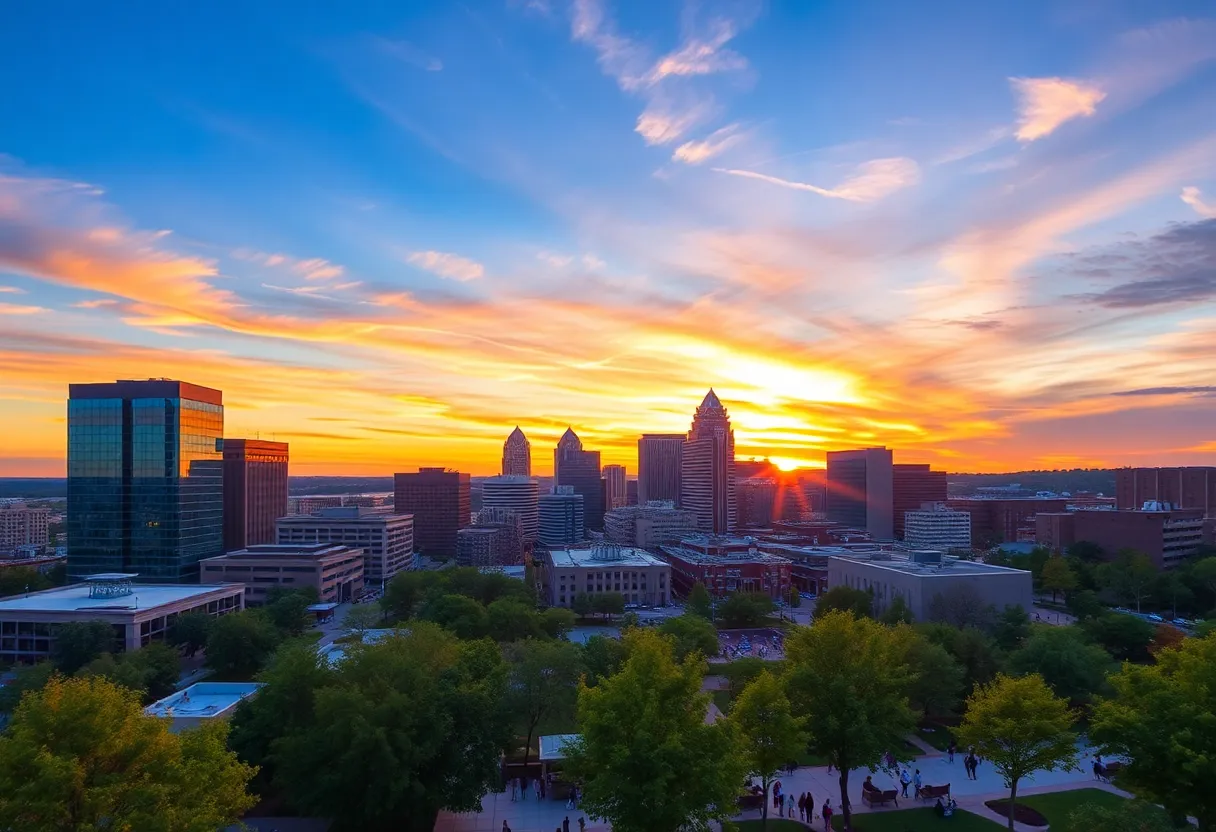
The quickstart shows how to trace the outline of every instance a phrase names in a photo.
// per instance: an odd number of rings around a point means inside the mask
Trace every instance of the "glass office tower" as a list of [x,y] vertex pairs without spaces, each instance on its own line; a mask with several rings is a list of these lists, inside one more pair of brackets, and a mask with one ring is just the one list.
[[68,504],[67,508],[68,572],[74,578],[105,572],[137,573],[144,582],[186,582],[197,580],[199,559],[223,553],[223,470],[222,451],[223,415],[222,392],[178,381],[156,380],[70,385],[68,407]]

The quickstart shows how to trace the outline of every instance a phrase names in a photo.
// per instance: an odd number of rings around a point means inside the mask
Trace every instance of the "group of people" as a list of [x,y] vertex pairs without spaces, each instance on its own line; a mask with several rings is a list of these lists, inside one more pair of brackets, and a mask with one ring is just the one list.
[[[511,802],[526,800],[530,785],[537,801],[543,800],[552,789],[554,775],[550,771],[546,777],[538,777],[530,780],[527,775],[511,779],[509,785]],[[577,785],[571,786],[566,808],[572,810],[577,808],[580,793]]]
[[899,781],[901,786],[901,797],[907,798],[910,785],[914,788],[913,796],[919,797],[923,784],[923,779],[919,768],[915,769],[914,774],[910,775],[906,767],[900,771]]
[[[561,826],[555,828],[555,832],[570,832],[570,820],[568,815],[563,820]],[[585,832],[586,826],[586,822],[584,817],[579,817],[577,822],[578,824],[579,832]],[[507,820],[503,820],[502,832],[512,832]]]
[[[812,823],[815,813],[815,802],[811,792],[805,792],[797,796],[783,793],[781,780],[777,780],[772,784],[773,807],[776,814],[792,819],[796,817],[801,821],[808,824]],[[820,814],[824,821],[825,832],[830,832],[833,813],[831,799],[827,798],[820,810]]]
[[780,635],[774,634],[770,637],[768,645],[760,640],[754,647],[748,634],[741,635],[738,644],[732,644],[730,635],[726,632],[719,635],[721,656],[729,659],[750,656],[755,655],[761,658],[769,658],[770,652],[774,658],[782,658],[782,642]]

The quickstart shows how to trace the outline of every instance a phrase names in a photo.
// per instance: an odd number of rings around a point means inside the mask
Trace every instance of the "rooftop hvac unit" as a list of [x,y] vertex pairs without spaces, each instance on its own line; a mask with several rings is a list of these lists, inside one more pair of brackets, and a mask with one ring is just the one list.
[[941,564],[942,560],[942,552],[934,550],[917,550],[911,553],[911,559],[913,563],[920,564]]

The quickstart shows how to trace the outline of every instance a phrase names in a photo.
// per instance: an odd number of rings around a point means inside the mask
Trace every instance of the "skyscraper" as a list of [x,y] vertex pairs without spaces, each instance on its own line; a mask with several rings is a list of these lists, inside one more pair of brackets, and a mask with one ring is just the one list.
[[621,465],[605,465],[602,470],[605,487],[605,501],[606,509],[610,510],[624,506],[627,502],[626,479],[626,468]]
[[604,499],[600,468],[600,453],[596,451],[584,451],[581,441],[569,427],[561,438],[555,450],[554,483],[558,486],[568,485],[573,487],[575,493],[583,496],[583,505],[585,529],[598,531],[603,529]]
[[531,464],[530,443],[520,428],[516,426],[505,442],[502,456],[501,475],[531,477]]
[[644,505],[652,501],[670,501],[678,505],[681,498],[681,473],[683,446],[687,437],[683,434],[643,434],[638,441],[638,503]]
[[224,506],[223,510],[224,552],[276,542],[275,520],[288,514],[288,443],[258,440],[224,439],[223,447]]
[[441,558],[455,557],[457,553],[457,532],[470,524],[470,475],[437,467],[423,468],[416,473],[395,473],[394,513],[414,516],[414,548],[421,554]]
[[892,540],[894,533],[893,483],[892,452],[883,446],[865,449],[827,452],[827,513],[829,519],[853,528],[865,530],[876,540]]
[[711,388],[701,405],[697,407],[687,439],[683,444],[681,467],[681,507],[695,512],[700,530],[712,534],[725,534],[735,528],[736,518],[734,438],[728,413]]
[[583,514],[583,497],[575,492],[572,486],[555,486],[552,493],[539,496],[539,542],[543,545],[552,547],[578,543],[584,539],[585,524]]
[[484,479],[482,483],[482,512],[497,510],[513,513],[519,520],[523,542],[530,543],[536,540],[538,532],[538,501],[539,491],[537,482],[528,476],[518,475],[506,475]]
[[902,464],[893,464],[892,472],[893,533],[896,539],[905,540],[905,514],[910,511],[919,511],[924,503],[944,503],[947,498],[947,486],[946,473],[942,471],[933,471],[928,464]]
[[68,571],[74,578],[102,572],[137,573],[142,581],[185,582],[197,579],[200,559],[223,554],[223,408],[221,391],[166,379],[90,384],[69,385],[67,513]]

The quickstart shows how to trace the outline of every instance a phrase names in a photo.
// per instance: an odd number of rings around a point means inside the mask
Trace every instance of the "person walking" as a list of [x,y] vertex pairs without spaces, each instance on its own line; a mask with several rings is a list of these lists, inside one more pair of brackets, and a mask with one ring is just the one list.
[[521,789],[521,793],[520,797],[521,801],[526,801],[529,787],[529,780],[526,774],[521,776],[520,781]]
[[805,793],[799,796],[798,802],[799,816],[800,821],[805,822],[806,820],[806,797]]
[[786,800],[787,816],[791,819],[795,817],[797,806],[796,800],[793,794],[788,794]]
[[539,788],[539,797],[542,801],[546,797],[547,789],[546,779],[543,777],[537,779],[537,783]]
[[519,795],[519,779],[517,776],[516,778],[512,778],[510,782],[511,802],[517,802]]
[[903,768],[900,775],[901,793],[902,797],[907,798],[909,785],[911,784],[911,778],[906,768]]
[[806,791],[805,795],[806,813],[806,821],[808,825],[812,823],[814,815],[815,804],[812,793]]
[[948,762],[953,764],[955,755],[956,747],[956,741],[952,738],[948,747]]
[[536,778],[533,782],[534,792],[537,802],[540,802],[543,796],[543,787],[541,778]]
[[503,820],[502,832],[512,832],[506,820]]
[[570,820],[568,816],[563,819],[562,826],[562,832],[570,832]]
[[831,820],[833,812],[831,806],[831,799],[827,797],[821,811],[824,822],[824,826],[825,832],[831,832]]
[[578,823],[580,832],[585,832],[586,822],[584,816],[579,816]]
[[777,780],[773,785],[773,808],[779,812],[781,808],[781,781]]
[[913,779],[914,789],[914,796],[918,798],[920,797],[923,781],[922,776],[919,769],[916,769]]

